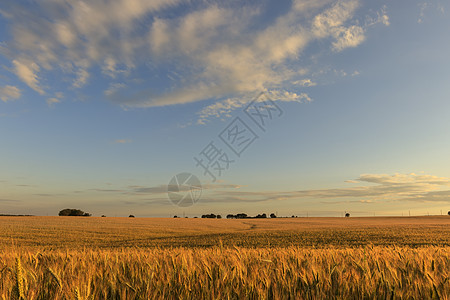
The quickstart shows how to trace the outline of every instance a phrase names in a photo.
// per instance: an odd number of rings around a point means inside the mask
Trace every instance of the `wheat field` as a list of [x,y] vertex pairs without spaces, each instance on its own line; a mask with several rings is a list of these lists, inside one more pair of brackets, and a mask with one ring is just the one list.
[[[307,220],[176,220],[162,219],[120,220],[93,218],[10,218],[0,218],[1,251],[0,256],[0,298],[5,299],[388,299],[450,299],[450,249],[449,218],[390,219],[328,220],[319,218]],[[245,238],[254,240],[247,246],[240,245]],[[293,239],[303,235],[304,239],[295,244]],[[168,244],[181,239],[182,246]],[[241,239],[233,241],[241,233]]]

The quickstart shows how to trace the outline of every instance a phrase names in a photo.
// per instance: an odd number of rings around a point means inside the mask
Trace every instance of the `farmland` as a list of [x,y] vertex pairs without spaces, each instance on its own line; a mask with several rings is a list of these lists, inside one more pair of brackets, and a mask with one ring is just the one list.
[[100,248],[106,249],[128,247],[210,247],[220,245],[246,247],[284,247],[288,246],[325,247],[334,246],[339,247],[371,245],[423,246],[431,245],[450,246],[450,217],[446,216],[436,217],[407,217],[397,218],[393,217],[353,218],[289,218],[267,219],[239,219],[235,220],[219,219],[121,218],[53,217],[0,217],[0,247],[14,246],[41,249],[63,249]]
[[23,297],[27,299],[147,299],[151,298],[238,299],[333,298],[337,299],[360,298],[431,298],[450,299],[450,216],[435,217],[375,218],[318,218],[221,220],[199,219],[166,219],[55,217],[0,217],[0,298]]

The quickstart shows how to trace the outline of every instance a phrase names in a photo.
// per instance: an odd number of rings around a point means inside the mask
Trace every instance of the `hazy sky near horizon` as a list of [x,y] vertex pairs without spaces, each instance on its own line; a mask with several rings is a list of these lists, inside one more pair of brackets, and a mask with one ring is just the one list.
[[[0,9],[0,213],[19,214],[56,215],[61,208],[80,208],[95,215],[146,216],[198,215],[211,212],[223,214],[244,212],[251,214],[276,212],[280,215],[341,216],[345,210],[356,216],[446,213],[450,208],[450,17],[450,2],[437,0],[420,1],[300,1],[206,1],[158,0],[24,1],[2,0]],[[197,175],[203,186],[202,198],[192,206],[180,208],[172,204],[167,197],[166,187],[172,177],[182,171]],[[265,111],[267,118],[253,120],[244,110],[260,93],[273,100],[277,109]],[[211,163],[208,174],[197,163],[214,145],[220,152],[221,174]],[[245,133],[227,144],[227,130],[240,127]]]

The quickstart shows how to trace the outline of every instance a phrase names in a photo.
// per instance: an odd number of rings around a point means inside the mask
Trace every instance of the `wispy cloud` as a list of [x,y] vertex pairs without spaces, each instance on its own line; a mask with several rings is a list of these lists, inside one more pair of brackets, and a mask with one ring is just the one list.
[[[254,191],[251,187],[228,183],[211,183],[202,185],[203,195],[199,203],[219,203],[223,204],[230,203],[254,203],[269,202],[274,203],[286,201],[300,201],[315,202],[328,205],[345,204],[353,204],[370,205],[384,203],[405,203],[410,202],[433,203],[450,203],[450,178],[436,176],[424,174],[362,174],[357,179],[346,180],[343,187],[337,188],[310,189],[300,190],[280,190],[266,191],[262,190]],[[92,188],[83,192],[95,192],[116,195],[120,197],[135,197],[136,201],[127,204],[172,205],[167,196],[168,188],[166,184],[151,186],[140,186],[136,185],[114,188]],[[189,191],[190,186],[180,186],[180,192]],[[45,194],[38,194],[42,196],[48,196]]]
[[46,93],[43,90],[39,85],[39,79],[37,73],[39,72],[40,68],[38,64],[34,62],[30,61],[24,61],[14,60],[12,61],[14,68],[14,73],[25,83],[31,88],[37,92],[42,95]]
[[[157,186],[149,187],[133,186],[129,187],[130,189],[130,193],[137,194],[146,194],[150,195],[159,194],[166,194],[168,190],[168,186],[166,185],[161,185]],[[202,189],[205,190],[213,190],[234,189],[239,189],[243,187],[244,186],[232,184],[218,183],[211,183],[209,184],[202,185]],[[187,191],[191,188],[189,186],[179,185],[180,191]]]
[[88,79],[90,76],[89,72],[85,69],[80,67],[76,73],[76,77],[73,83],[73,87],[79,88],[85,85],[88,80]]
[[0,202],[22,202],[19,200],[5,199],[0,199]]
[[127,86],[123,83],[111,83],[108,89],[104,91],[104,93],[106,96],[110,96],[114,95],[121,89],[125,88]]
[[417,21],[418,23],[422,23],[426,20],[427,16],[427,11],[432,10],[432,9],[436,11],[442,15],[445,15],[445,9],[441,2],[438,0],[427,0],[420,3],[419,4],[419,16]]
[[[449,194],[450,190],[442,190],[450,185],[450,179],[448,178],[422,174],[423,175],[412,174],[364,174],[355,180],[345,181],[348,183],[359,184],[370,183],[375,185],[367,185],[352,187],[291,191],[260,191],[228,190],[215,192],[212,197],[209,197],[206,201],[222,202],[251,201],[259,202],[270,201],[279,201],[297,199],[321,199],[327,201],[323,203],[369,203],[391,201],[441,202],[443,203],[450,202]],[[337,200],[334,199],[344,198],[344,200]]]
[[[249,104],[255,97],[247,94],[246,96],[231,98],[226,99],[207,106],[197,113],[198,115],[197,124],[203,125],[212,119],[217,118],[226,118],[231,117],[231,113],[235,110]],[[272,101],[289,102],[296,102],[300,103],[313,101],[306,93],[296,93],[285,91],[275,90],[266,92],[266,94]]]
[[307,78],[308,79],[303,79],[294,81],[293,84],[296,85],[300,85],[304,87],[308,87],[315,86],[318,84],[314,82],[311,79]]
[[64,96],[65,95],[61,92],[56,92],[54,95],[54,97],[48,98],[46,101],[47,105],[51,108],[53,108],[55,104],[61,103],[61,100]]
[[56,104],[62,102],[59,99],[55,98],[48,98],[46,102],[49,107],[52,107]]
[[34,194],[32,195],[43,197],[51,197],[60,196],[63,194],[58,194],[42,193],[36,193],[38,194]]
[[[12,72],[32,89],[42,95],[50,88],[41,84],[50,72],[60,72],[65,82],[71,82],[70,88],[79,89],[89,84],[94,72],[103,76],[110,86],[104,91],[105,96],[122,106],[145,107],[163,106],[195,102],[207,99],[216,99],[218,109],[205,107],[205,112],[210,110],[212,114],[225,113],[240,105],[241,100],[249,94],[261,91],[284,90],[291,94],[304,95],[305,101],[308,96],[291,83],[296,81],[303,87],[314,86],[314,82],[305,78],[305,69],[302,65],[302,56],[309,45],[323,39],[323,46],[333,51],[340,51],[360,45],[366,39],[368,27],[378,23],[389,24],[389,19],[385,9],[366,21],[355,13],[360,3],[356,0],[293,1],[290,8],[272,19],[265,18],[265,6],[257,2],[224,5],[215,1],[202,5],[180,0],[162,1],[147,1],[143,0],[108,2],[97,0],[82,2],[41,1],[25,6],[15,1],[7,0],[0,8],[9,7],[1,11],[4,17],[9,19],[13,39],[5,44],[3,54],[10,59]],[[171,79],[162,85],[159,80],[153,80],[147,77],[156,78],[160,75]],[[132,88],[128,83],[135,79],[141,80],[141,84],[135,84]]]
[[0,86],[0,99],[4,102],[6,102],[20,98],[21,94],[21,93],[20,89],[15,86],[7,85],[3,87]]
[[[411,174],[363,174],[356,179],[344,181],[356,186],[337,188],[312,189],[308,190],[272,191],[251,191],[249,187],[239,185],[222,183],[218,184],[209,184],[202,187],[207,196],[202,197],[201,203],[233,203],[237,202],[246,203],[294,200],[303,200],[318,201],[324,204],[341,204],[345,203],[362,204],[372,204],[382,202],[436,202],[449,203],[450,190],[447,190],[450,185],[450,179],[431,175],[410,173]],[[167,198],[163,197],[167,192],[167,184],[152,187],[132,186],[120,191],[125,194],[150,197],[149,203],[158,204],[170,204]],[[189,187],[181,187],[181,191],[188,191]]]
[[373,25],[381,24],[379,23],[386,25],[384,26],[388,26],[390,25],[390,21],[389,17],[387,13],[387,6],[385,5],[384,4],[380,10],[376,12],[376,15],[369,15],[367,16],[365,21],[366,27],[375,26]]

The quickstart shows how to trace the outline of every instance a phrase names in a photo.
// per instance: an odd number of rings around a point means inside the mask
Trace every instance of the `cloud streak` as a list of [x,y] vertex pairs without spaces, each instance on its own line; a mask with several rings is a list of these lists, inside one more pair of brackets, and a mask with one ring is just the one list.
[[[201,186],[205,193],[200,202],[205,203],[249,203],[295,201],[305,200],[310,201],[317,201],[323,204],[331,205],[347,203],[352,204],[364,204],[371,205],[375,203],[398,202],[449,203],[450,199],[450,179],[431,175],[410,173],[411,174],[362,174],[357,179],[344,181],[355,186],[338,188],[280,191],[252,191],[244,186],[232,184],[210,184]],[[140,197],[147,197],[148,203],[153,204],[162,204],[171,205],[166,197],[167,185],[160,185],[151,187],[137,186],[130,186],[126,189],[116,190],[108,190],[98,189],[94,191],[118,193]],[[181,187],[181,191],[188,191],[190,187]]]
[[39,72],[40,68],[38,64],[34,62],[23,62],[16,60],[12,61],[14,68],[14,73],[25,83],[31,88],[37,92],[42,95],[46,93],[43,90],[39,85],[39,79],[37,73]]
[[[329,204],[344,203],[370,203],[387,201],[394,202],[414,201],[417,202],[437,202],[446,203],[450,202],[450,190],[440,190],[450,186],[450,179],[431,175],[419,175],[412,173],[410,174],[363,174],[357,179],[345,182],[356,184],[374,184],[361,186],[341,188],[291,191],[265,191],[257,192],[236,190],[224,191],[217,192],[213,194],[212,201],[217,202],[228,202],[244,201],[259,202],[310,199],[320,199]],[[345,200],[331,201],[340,198]]]
[[20,89],[15,86],[7,85],[3,87],[0,86],[0,99],[4,102],[6,102],[14,100],[20,98],[21,94],[21,93]]
[[[198,115],[197,124],[204,125],[212,119],[217,118],[226,118],[231,117],[231,113],[235,110],[243,107],[249,104],[255,97],[248,95],[246,96],[238,97],[226,99],[207,106],[197,113]],[[305,93],[299,93],[299,94],[286,91],[273,90],[266,93],[266,94],[272,101],[289,102],[296,102],[300,103],[309,102],[313,100]]]

